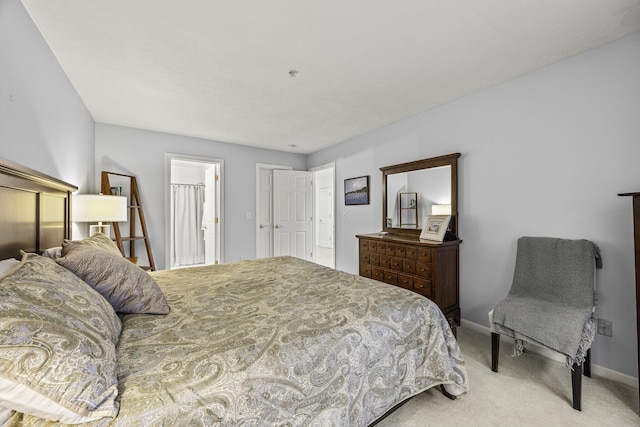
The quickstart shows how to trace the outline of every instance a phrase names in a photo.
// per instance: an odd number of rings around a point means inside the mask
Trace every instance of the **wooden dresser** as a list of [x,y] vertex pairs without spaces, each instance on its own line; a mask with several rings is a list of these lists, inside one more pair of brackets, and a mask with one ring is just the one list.
[[377,233],[356,236],[359,240],[359,275],[374,279],[411,290],[427,297],[436,303],[443,312],[453,327],[460,324],[459,291],[459,246],[462,240],[448,241],[441,244],[428,242],[421,240],[417,236],[396,234],[384,234]]

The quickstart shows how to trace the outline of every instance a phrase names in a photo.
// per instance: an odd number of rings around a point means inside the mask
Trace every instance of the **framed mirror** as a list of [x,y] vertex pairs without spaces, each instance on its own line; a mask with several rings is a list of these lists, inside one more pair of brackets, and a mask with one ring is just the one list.
[[457,237],[457,162],[460,152],[381,168],[382,173],[382,191],[383,201],[382,205],[383,231],[390,233],[415,235],[419,237],[428,215],[452,215],[449,230]]

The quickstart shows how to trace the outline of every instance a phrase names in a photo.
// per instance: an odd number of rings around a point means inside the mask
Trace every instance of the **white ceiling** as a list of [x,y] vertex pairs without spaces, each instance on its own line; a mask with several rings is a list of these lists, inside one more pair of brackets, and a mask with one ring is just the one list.
[[[640,0],[316,0],[21,0],[80,95],[96,122],[113,124],[300,153],[310,153],[519,76],[640,30]],[[300,71],[291,78],[291,69]]]

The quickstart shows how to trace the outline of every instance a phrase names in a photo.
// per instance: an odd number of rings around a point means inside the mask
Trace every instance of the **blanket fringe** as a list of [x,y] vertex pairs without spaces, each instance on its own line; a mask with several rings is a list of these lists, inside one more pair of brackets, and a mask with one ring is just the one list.
[[514,343],[513,350],[511,357],[517,357],[521,356],[524,351],[525,351],[526,343],[524,340],[520,339],[514,339]]
[[566,366],[570,368],[575,364],[582,365],[585,360],[587,351],[591,346],[595,337],[595,316],[592,316],[585,324],[583,329],[576,356],[573,358],[569,356],[566,356]]

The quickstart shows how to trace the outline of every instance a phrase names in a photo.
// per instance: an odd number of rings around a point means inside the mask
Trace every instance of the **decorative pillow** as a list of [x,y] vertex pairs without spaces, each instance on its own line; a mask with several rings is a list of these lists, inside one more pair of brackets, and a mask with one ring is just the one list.
[[164,295],[155,281],[149,274],[120,255],[115,255],[101,249],[89,247],[75,247],[68,251],[66,255],[56,260],[60,264],[74,273],[98,292],[111,303],[116,312],[128,313],[167,314],[170,310]]
[[105,417],[114,417],[118,414],[117,393],[116,356],[115,346],[121,330],[120,320],[104,298],[69,271],[59,266],[51,259],[34,254],[24,254],[21,266],[0,280],[0,407],[64,423],[77,423],[93,421]]
[[72,249],[79,246],[84,247],[90,247],[102,249],[116,255],[122,256],[120,251],[112,239],[102,233],[99,232],[86,239],[70,241],[72,240],[64,240],[62,247],[62,256],[64,256]]
[[20,264],[20,263],[21,262],[14,258],[10,258],[8,259],[0,260],[0,277],[1,277],[9,272],[14,268]]
[[62,250],[62,246],[58,246],[60,247],[54,247],[46,249],[42,252],[42,256],[54,259],[58,258],[63,255],[61,254]]

